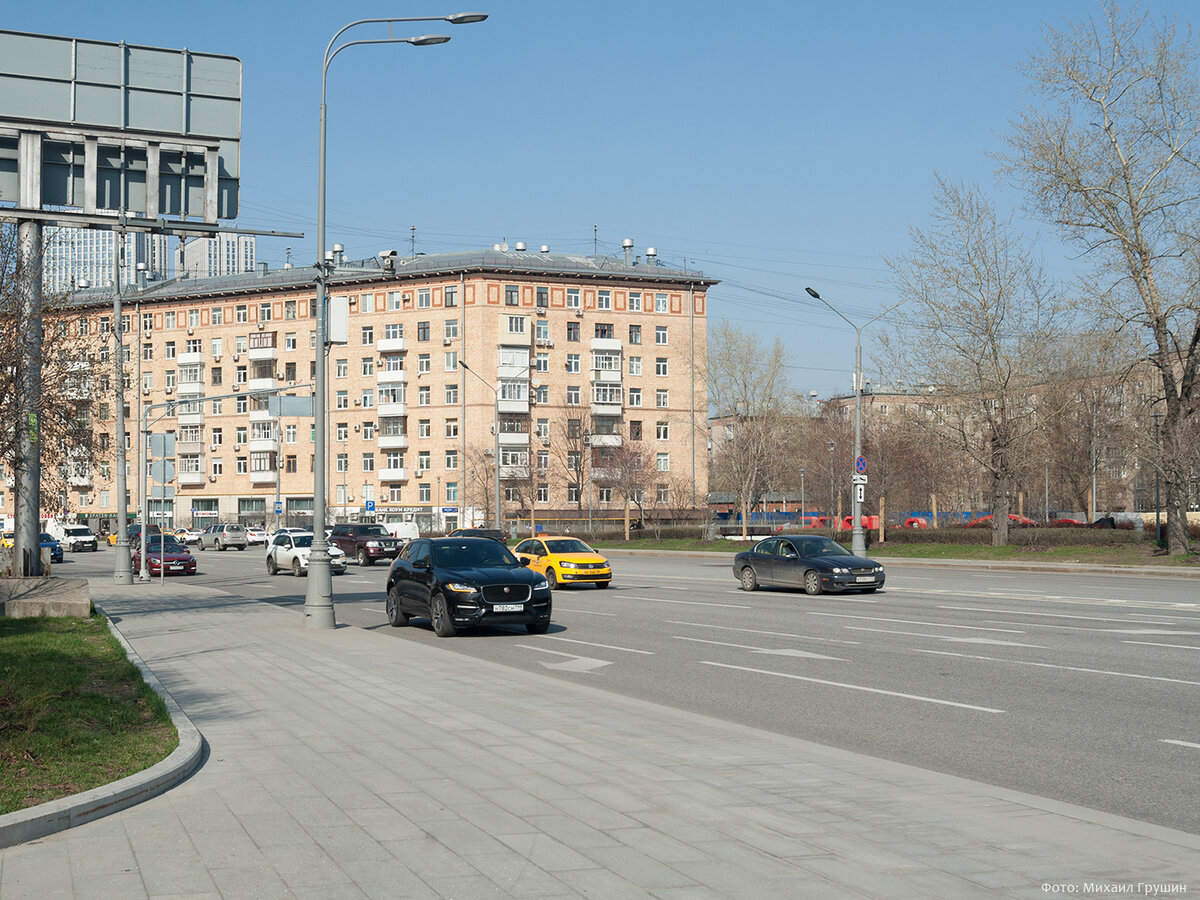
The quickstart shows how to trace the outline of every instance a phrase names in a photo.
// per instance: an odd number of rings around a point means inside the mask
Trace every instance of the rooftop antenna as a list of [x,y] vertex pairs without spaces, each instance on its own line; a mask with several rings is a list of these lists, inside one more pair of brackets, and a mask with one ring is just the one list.
[[288,268],[292,267],[291,266],[291,261],[292,249],[289,245],[285,250],[286,263],[288,264]]
[[415,258],[416,254],[415,249],[415,236],[416,226],[412,225],[410,228],[410,245],[411,249],[410,256]]
[[594,245],[593,254],[596,255],[598,254],[598,224],[593,224],[593,243]]

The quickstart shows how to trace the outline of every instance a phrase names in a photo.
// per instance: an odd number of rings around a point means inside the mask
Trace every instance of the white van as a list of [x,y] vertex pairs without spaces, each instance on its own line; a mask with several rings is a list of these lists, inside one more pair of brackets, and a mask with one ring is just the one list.
[[402,540],[406,542],[416,539],[420,536],[418,527],[415,522],[389,522],[382,525],[392,537]]

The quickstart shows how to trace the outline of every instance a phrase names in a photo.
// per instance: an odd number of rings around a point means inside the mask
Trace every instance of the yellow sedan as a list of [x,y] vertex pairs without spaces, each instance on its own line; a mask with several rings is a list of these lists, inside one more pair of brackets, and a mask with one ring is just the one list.
[[568,536],[543,536],[522,541],[513,551],[530,569],[544,574],[552,589],[559,585],[579,583],[592,583],[598,588],[607,588],[611,582],[612,572],[609,561],[580,539]]
[[4,531],[0,537],[0,547],[7,549],[12,549],[15,545],[15,531]]

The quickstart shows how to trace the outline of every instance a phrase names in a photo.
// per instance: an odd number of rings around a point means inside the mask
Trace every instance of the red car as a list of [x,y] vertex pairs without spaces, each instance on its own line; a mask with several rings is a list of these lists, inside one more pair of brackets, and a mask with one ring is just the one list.
[[[1037,522],[1026,517],[1009,513],[1010,526],[1037,526]],[[990,526],[992,518],[991,513],[973,520],[967,524],[967,527]]]
[[1050,527],[1087,527],[1087,523],[1079,520],[1068,518],[1060,518],[1055,520],[1050,523]]
[[[167,574],[183,574],[192,575],[196,574],[196,559],[185,546],[170,536],[155,535],[147,537],[147,569],[150,575]],[[135,545],[132,555],[132,564],[135,572],[141,572],[140,545]]]

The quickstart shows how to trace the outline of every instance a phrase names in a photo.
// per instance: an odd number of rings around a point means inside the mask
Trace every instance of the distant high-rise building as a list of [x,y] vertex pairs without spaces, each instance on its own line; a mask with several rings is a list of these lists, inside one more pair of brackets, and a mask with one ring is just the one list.
[[[94,228],[46,227],[43,239],[43,290],[46,295],[72,291],[82,284],[89,284],[93,287],[111,286],[113,282],[114,249],[117,245],[117,235],[115,231]],[[125,233],[123,244],[124,251],[120,271],[120,282],[123,289],[137,284],[138,263],[145,264],[146,277],[151,280],[165,280],[168,276],[167,236],[142,233]]]
[[254,236],[221,233],[212,238],[193,238],[182,241],[175,255],[175,277],[210,277],[236,274],[254,271],[256,260],[256,240]]

